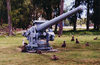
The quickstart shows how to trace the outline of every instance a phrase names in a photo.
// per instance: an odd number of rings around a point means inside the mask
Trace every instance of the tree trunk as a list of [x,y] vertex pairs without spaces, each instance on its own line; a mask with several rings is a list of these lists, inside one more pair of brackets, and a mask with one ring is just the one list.
[[[59,33],[58,33],[60,37],[62,35],[63,27],[63,26],[61,21],[59,24]],[[64,0],[61,0],[60,5],[60,15],[63,14],[63,8]]]
[[87,10],[87,20],[86,27],[87,25],[87,30],[89,30],[89,21],[90,19],[89,14],[90,16],[89,11],[89,7],[90,3],[89,5],[89,0],[86,1],[88,1]]
[[1,21],[0,25],[2,26],[3,22],[3,18],[1,16]]
[[76,25],[77,19],[77,15],[76,13],[73,17],[73,31],[76,31],[77,23]]
[[97,30],[99,30],[99,24],[97,24]]
[[57,26],[58,24],[55,25],[55,30],[54,31],[56,35],[57,33]]
[[96,24],[94,22],[94,30],[96,30]]
[[7,4],[8,16],[8,20],[9,32],[9,36],[13,35],[12,34],[12,27],[11,14],[11,9],[10,0],[7,0]]
[[74,21],[73,25],[74,23],[73,30],[76,31],[76,21]]

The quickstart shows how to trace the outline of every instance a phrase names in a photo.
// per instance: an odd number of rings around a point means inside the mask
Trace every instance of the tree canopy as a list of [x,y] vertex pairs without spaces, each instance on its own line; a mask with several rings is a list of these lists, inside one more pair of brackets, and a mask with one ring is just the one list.
[[[58,16],[60,11],[59,9],[60,5],[60,0],[12,0],[10,1],[11,3],[11,10],[10,15],[11,13],[12,19],[13,27],[17,28],[21,28],[25,29],[26,28],[31,24],[33,20],[37,20],[40,16],[44,17],[46,19],[50,20],[52,17],[52,12],[57,11],[58,11]],[[97,29],[99,29],[100,28],[100,24],[99,20],[100,21],[99,19],[100,15],[99,10],[100,12],[100,6],[99,8],[100,4],[100,1],[98,0],[75,0],[75,3],[72,4],[74,4],[73,8],[79,6],[81,4],[87,6],[87,26],[89,26],[89,20],[92,20],[94,24],[94,28]],[[2,18],[3,22],[3,23],[7,23],[8,22],[7,15],[8,15],[7,12],[7,5],[6,0],[0,0],[0,22]],[[74,22],[74,29],[75,31],[77,17],[81,17],[79,16],[80,12],[79,14],[75,15],[71,18],[74,18],[72,19]],[[92,11],[92,13],[89,12]],[[91,17],[93,18],[88,18]]]

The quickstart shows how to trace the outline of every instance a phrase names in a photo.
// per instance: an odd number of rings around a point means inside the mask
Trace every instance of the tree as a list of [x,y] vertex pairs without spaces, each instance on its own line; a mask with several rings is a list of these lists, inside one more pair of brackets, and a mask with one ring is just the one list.
[[[62,34],[63,29],[62,20],[59,24],[59,36],[63,35]],[[64,0],[61,0],[60,3],[60,15],[63,14],[63,10]]]
[[90,10],[94,9],[93,8],[93,0],[86,0],[85,4],[86,2],[87,4],[87,20],[86,27],[87,25],[87,30],[89,30],[89,25],[91,18]]
[[[41,1],[35,0],[31,0],[32,3],[35,9],[34,9],[33,14],[34,16],[32,17],[36,17],[36,20],[38,18],[37,14],[39,13],[39,10],[35,10],[38,9],[39,9],[43,11],[41,14],[42,16],[43,17],[47,20],[49,20],[55,17],[60,15],[60,0],[39,0]],[[57,25],[59,24],[56,24],[55,27],[55,32],[57,32]],[[52,14],[52,13],[54,13],[53,17]],[[34,11],[35,11],[35,12],[34,13]]]
[[2,27],[2,8],[3,2],[0,0],[0,24]]
[[95,30],[99,30],[100,26],[100,1],[98,0],[94,0],[93,9],[94,11],[93,16],[94,28]]
[[[93,5],[93,0],[75,0],[75,4],[74,7],[76,7],[80,5],[80,4],[84,5],[83,4],[87,6],[87,23],[86,21],[87,30],[89,30],[89,26],[90,16],[90,9],[92,9]],[[73,25],[74,25],[73,29],[75,32],[76,28],[76,24],[77,18],[80,18],[80,13],[78,13],[72,17],[73,19]]]
[[90,12],[89,14],[90,9],[90,5],[89,7],[90,3],[89,0],[87,0],[87,22],[86,27],[87,25],[87,30],[89,30],[89,16]]
[[13,27],[16,28],[14,29],[19,28],[27,29],[30,24],[31,20],[32,22],[31,17],[31,8],[32,6],[30,0],[11,0],[12,10],[11,15],[12,13],[12,17]]
[[11,14],[11,9],[10,0],[7,0],[7,7],[8,15],[8,19],[9,31],[9,36],[13,35],[12,34],[12,27]]
[[[73,30],[76,31],[76,27],[77,17],[80,17],[80,15],[81,14],[77,13],[72,16],[73,20],[72,19],[73,23]],[[81,4],[81,0],[75,0],[75,5],[74,6],[75,8],[79,6]]]
[[[7,11],[6,2],[7,4],[6,0],[0,0],[0,21],[2,19],[2,25],[3,23],[7,23],[7,16],[8,18],[7,14]],[[0,22],[0,23],[1,23],[1,22]]]

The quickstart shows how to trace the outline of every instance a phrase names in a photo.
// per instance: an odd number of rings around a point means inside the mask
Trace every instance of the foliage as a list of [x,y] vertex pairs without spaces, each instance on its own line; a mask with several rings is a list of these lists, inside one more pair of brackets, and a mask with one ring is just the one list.
[[0,0],[0,25],[1,23],[1,17],[3,19],[3,23],[7,23],[7,11],[6,4],[6,0]]
[[[33,10],[34,8],[33,15],[34,15],[39,17],[41,15],[43,15],[41,16],[48,20],[50,20],[52,17],[52,13],[55,8],[59,8],[60,0],[38,0],[40,1],[36,0],[31,0],[34,7]],[[40,10],[39,9],[43,11],[41,12],[37,11]],[[38,16],[37,13],[40,13],[40,15]],[[35,8],[36,8],[36,9],[35,10]],[[37,17],[36,18],[37,20]]]
[[100,28],[100,17],[99,19],[100,15],[100,1],[98,0],[94,0],[93,11],[94,11],[93,16],[94,28],[94,29],[99,30]]
[[16,27],[23,28],[23,29],[28,27],[28,25],[29,25],[31,20],[30,17],[30,8],[31,4],[30,0],[11,0],[12,10],[12,14],[11,12],[12,16],[13,26]]
[[[49,19],[53,18],[52,13],[52,12],[57,11],[58,11],[58,16],[59,14],[60,0],[11,0],[11,10],[13,11],[11,11],[13,26],[13,27],[17,28],[15,27],[23,28],[23,29],[28,27],[28,25],[29,25],[34,21],[32,20],[37,20],[42,14],[42,18],[43,16],[44,18],[49,20]],[[89,8],[88,9],[87,12],[88,10],[87,17],[88,17],[87,19],[87,23],[88,21],[88,20],[92,19],[93,22],[95,26],[93,26],[97,29],[99,29],[99,24],[100,26],[99,19],[100,15],[99,12],[99,8],[100,10],[99,5],[100,5],[99,0],[75,0],[75,3],[71,3],[72,6],[74,4],[73,8],[74,8],[80,5],[80,4],[85,5]],[[3,19],[3,23],[7,23],[7,7],[6,0],[0,0],[0,20]],[[77,17],[80,18],[80,11],[79,13],[70,17],[69,20],[70,18],[72,22],[74,22],[73,24],[75,28],[76,26]],[[88,12],[90,11],[94,11],[92,13]],[[89,17],[91,19],[88,19]]]
[[[49,19],[48,20],[52,18],[52,13],[55,7],[59,8],[59,6],[60,0],[54,0],[56,1],[52,0],[11,0],[11,13],[12,17],[13,27],[16,28],[16,27],[19,28],[23,28],[24,29],[28,27],[28,25],[29,25],[34,21],[32,20],[36,20],[42,15],[45,19]],[[6,8],[7,10],[6,6],[7,8],[6,4],[6,0],[0,0],[0,20],[2,16],[4,21],[5,19],[7,24],[7,12]]]

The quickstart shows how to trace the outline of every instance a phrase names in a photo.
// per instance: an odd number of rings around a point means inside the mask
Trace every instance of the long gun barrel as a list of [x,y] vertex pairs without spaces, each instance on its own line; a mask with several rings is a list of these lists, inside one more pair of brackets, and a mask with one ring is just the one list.
[[40,31],[44,30],[53,25],[56,23],[58,23],[62,20],[74,14],[75,13],[79,12],[77,11],[82,11],[84,9],[82,8],[84,7],[80,6],[76,8],[75,9],[61,15],[51,20],[40,25],[36,28],[38,32],[39,31]]

